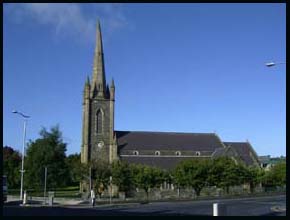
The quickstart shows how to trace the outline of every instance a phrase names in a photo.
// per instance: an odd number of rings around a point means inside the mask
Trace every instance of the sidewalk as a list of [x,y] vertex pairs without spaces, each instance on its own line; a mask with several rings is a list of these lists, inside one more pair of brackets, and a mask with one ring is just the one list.
[[[53,206],[71,206],[88,207],[92,207],[91,203],[89,199],[73,198],[75,199],[69,198],[53,198]],[[111,205],[108,198],[97,201],[95,207],[111,207],[126,206],[137,205],[148,204],[141,201],[131,199],[123,200],[113,199]],[[221,201],[231,199],[244,200],[253,198],[254,199],[261,197],[271,197],[271,195],[264,195],[266,196],[261,196],[251,197],[253,196],[246,197],[226,198],[228,197],[202,198],[197,199],[173,200],[175,199],[169,200],[150,200],[149,203],[177,202],[184,202],[189,201],[201,203],[199,202],[205,202],[209,200],[217,200]],[[28,197],[26,206],[45,206],[49,206],[48,199],[46,197],[46,204],[44,205],[44,197]],[[19,196],[8,196],[7,199],[6,205],[19,205],[23,203],[19,200]],[[278,207],[273,207],[272,211],[277,211],[275,212],[284,211],[287,207],[280,207],[276,206]]]
[[[44,198],[42,197],[28,197],[26,205],[22,205],[22,201],[19,200],[19,196],[8,196],[6,201],[5,204],[8,205],[15,205],[28,206],[26,207],[32,206],[36,207],[49,206],[49,202],[47,197],[46,199],[46,203],[44,205]],[[92,207],[92,206],[89,199],[80,199],[60,198],[54,198],[53,201],[53,206],[57,207],[58,206],[75,206]],[[127,201],[123,201],[122,203],[122,200],[118,201],[114,201],[110,204],[108,200],[104,199],[100,201],[97,201],[95,206],[93,207],[113,207],[122,206],[126,205],[126,206],[134,204],[135,205],[140,204],[140,202],[132,201],[133,202]]]
[[[84,202],[84,200],[78,199],[60,198],[54,198],[53,201],[54,205],[76,205],[80,204]],[[28,195],[27,202],[27,206],[32,205],[38,205],[43,206],[44,204],[44,198],[42,197],[29,197]],[[22,202],[21,200],[20,202],[19,196],[8,196],[7,199],[6,204],[21,204]],[[48,198],[46,198],[46,205],[48,205]]]

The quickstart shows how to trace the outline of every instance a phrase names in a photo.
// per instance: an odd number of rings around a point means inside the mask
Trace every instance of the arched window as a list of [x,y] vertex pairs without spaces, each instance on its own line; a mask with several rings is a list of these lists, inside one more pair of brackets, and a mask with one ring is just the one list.
[[198,150],[196,153],[196,156],[200,156],[200,152]]
[[180,156],[181,154],[181,152],[180,151],[176,151],[175,154],[176,156]]
[[155,156],[159,156],[160,155],[160,151],[155,151]]
[[133,151],[133,155],[137,155],[135,156],[139,155],[139,152],[138,151]]
[[96,132],[98,133],[102,133],[103,119],[103,114],[101,110],[98,110],[96,114]]

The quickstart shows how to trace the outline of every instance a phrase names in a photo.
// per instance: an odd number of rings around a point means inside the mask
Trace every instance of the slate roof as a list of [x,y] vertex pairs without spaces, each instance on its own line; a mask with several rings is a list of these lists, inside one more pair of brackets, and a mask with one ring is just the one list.
[[261,163],[269,163],[271,159],[270,156],[271,155],[266,155],[268,156],[259,156],[259,159]]
[[118,147],[119,153],[123,154],[122,151],[133,150],[163,150],[196,151],[210,151],[214,152],[216,148],[222,148],[224,147],[222,143],[216,134],[212,133],[187,133],[165,132],[155,132],[133,131],[115,131],[116,133]]
[[[186,159],[207,158],[203,156],[215,157],[231,155],[236,156],[243,160],[248,165],[259,165],[259,160],[257,154],[248,142],[222,142],[218,136],[214,133],[188,133],[166,132],[127,131],[115,131],[118,148],[118,154],[121,160],[124,160],[130,163],[135,163],[159,167],[165,169],[169,169],[173,168],[181,161]],[[151,152],[158,151],[163,152],[173,151],[171,152],[180,151],[182,156],[177,156],[173,154],[169,154],[163,153],[159,156],[154,156],[154,152],[150,154],[150,150]],[[195,152],[200,150],[201,154],[200,157],[194,157],[194,153],[189,156],[184,156],[189,154],[185,152]],[[133,155],[133,151],[138,151],[139,155]]]
[[[135,163],[158,167],[165,169],[172,169],[180,162],[187,159],[205,158],[209,158],[217,148],[224,148],[223,144],[217,135],[213,133],[187,133],[165,132],[155,132],[133,131],[115,131],[118,145],[118,153],[121,160],[125,160],[129,163]],[[155,151],[160,151],[162,155],[158,156],[153,155]],[[132,155],[132,151],[138,151],[140,155],[136,156]],[[174,152],[179,151],[181,152],[181,156],[176,156]],[[195,156],[194,152],[200,151],[200,156]],[[167,153],[172,151],[173,153]]]
[[222,142],[227,146],[229,146],[233,148],[238,154],[244,162],[248,165],[256,165],[257,163],[260,164],[258,157],[256,153],[251,146],[250,143],[246,142]]
[[225,156],[226,154],[226,152],[227,148],[217,148],[214,152],[212,156],[215,157]]
[[122,157],[121,155],[120,159],[129,163],[140,164],[156,167],[158,167],[162,169],[171,170],[169,169],[174,169],[178,163],[186,159],[194,159],[192,158],[173,157],[155,157],[157,158],[151,157]]
[[260,156],[258,157],[260,162],[266,164],[276,164],[286,160],[286,156],[285,158],[284,156],[271,158],[271,156],[269,155],[265,156]]

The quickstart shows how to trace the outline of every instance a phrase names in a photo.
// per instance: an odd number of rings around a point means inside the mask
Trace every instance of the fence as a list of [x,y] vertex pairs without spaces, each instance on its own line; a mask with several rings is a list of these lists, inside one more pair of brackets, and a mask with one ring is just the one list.
[[[66,188],[52,189],[48,189],[46,193],[48,197],[48,191],[52,191],[55,192],[54,197],[59,198],[81,198],[81,194],[79,191],[79,187],[64,187]],[[25,189],[29,197],[43,197],[44,195],[44,191],[42,190],[29,189]],[[10,195],[14,195],[16,196],[20,194],[20,190],[18,189],[8,189],[8,194]]]
[[[253,192],[250,192],[250,189],[244,186],[235,186],[229,188],[229,192],[227,194],[226,190],[214,187],[207,187],[203,188],[199,196],[198,197],[193,189],[162,189],[158,188],[150,189],[148,194],[149,200],[153,201],[156,200],[176,200],[199,199],[229,197],[237,197],[250,196],[267,195],[281,193],[286,193],[286,187],[258,187],[254,188]],[[147,199],[147,195],[145,191],[141,189],[137,189],[139,190],[134,190],[130,192],[128,197],[125,200],[143,201]],[[102,198],[106,199],[109,196],[107,192],[103,192]],[[116,197],[115,195],[115,201],[118,197],[120,200],[120,196]]]
[[[242,186],[229,187],[229,194],[223,189],[212,187],[204,187],[198,197],[193,189],[162,189],[158,188],[150,189],[148,195],[150,201],[174,200],[201,199],[205,199],[227,197],[236,197],[266,195],[281,193],[286,193],[286,187],[256,187],[252,193],[251,193],[249,189]],[[147,200],[147,196],[145,191],[141,189],[136,190],[132,190],[128,195],[126,199],[123,193],[119,193],[119,196],[114,196],[112,202],[125,201],[143,201]],[[84,197],[77,188],[72,189],[67,189],[55,190],[54,197],[60,199],[88,199],[88,196]],[[30,190],[26,190],[29,200],[33,197],[43,198],[43,191]],[[105,191],[102,196],[99,202],[105,202],[109,199],[109,195],[108,191]],[[8,192],[9,195],[19,196],[19,190],[11,190],[11,188]]]

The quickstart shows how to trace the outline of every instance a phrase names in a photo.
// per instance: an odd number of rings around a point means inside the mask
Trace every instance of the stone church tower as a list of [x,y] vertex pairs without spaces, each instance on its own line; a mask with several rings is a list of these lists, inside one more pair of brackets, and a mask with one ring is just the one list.
[[102,161],[111,163],[117,159],[117,150],[116,137],[114,133],[114,111],[115,89],[113,78],[110,87],[106,82],[104,59],[100,24],[99,21],[97,25],[96,44],[93,66],[92,79],[87,78],[84,86],[83,99],[83,120],[82,135],[81,158],[81,163],[87,163],[90,161]]

